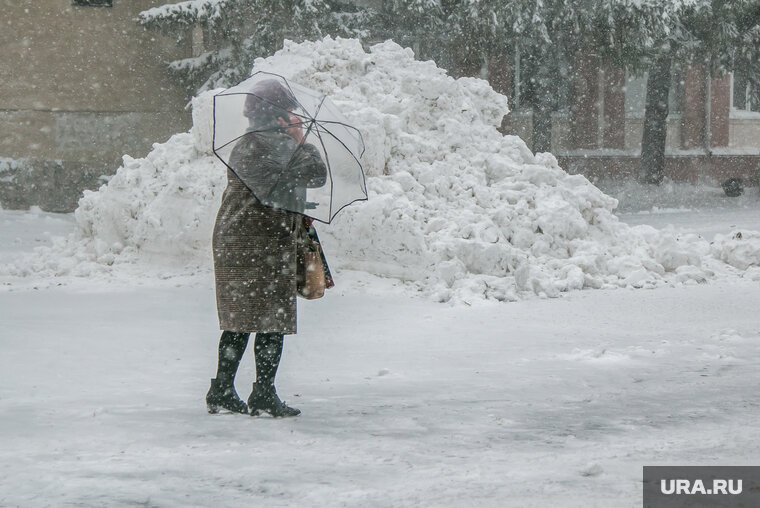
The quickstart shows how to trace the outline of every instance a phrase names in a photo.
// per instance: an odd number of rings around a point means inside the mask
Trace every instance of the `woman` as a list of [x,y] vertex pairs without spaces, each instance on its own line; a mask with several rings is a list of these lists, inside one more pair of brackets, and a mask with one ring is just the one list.
[[[216,220],[213,236],[213,247],[218,314],[222,333],[219,344],[217,372],[206,398],[208,411],[214,413],[221,409],[254,415],[264,412],[276,417],[297,416],[300,411],[285,404],[277,394],[274,383],[283,348],[284,334],[296,334],[296,251],[299,234],[303,234],[303,216],[294,211],[304,211],[306,187],[320,187],[326,183],[326,167],[314,145],[303,143],[303,130],[299,120],[292,112],[299,106],[291,93],[275,79],[259,81],[247,97],[244,110],[252,129],[235,145],[228,164],[235,172],[228,170],[228,182]],[[235,374],[252,332],[256,332],[254,351],[256,366],[256,380],[246,405],[234,389]]]

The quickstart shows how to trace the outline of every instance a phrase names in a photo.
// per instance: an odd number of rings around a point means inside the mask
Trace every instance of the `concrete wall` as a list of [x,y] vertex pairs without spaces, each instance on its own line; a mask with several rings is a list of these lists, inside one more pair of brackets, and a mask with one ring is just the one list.
[[58,212],[74,207],[79,193],[68,191],[57,200],[48,194],[56,188],[42,191],[51,181],[69,181],[78,190],[98,185],[98,175],[114,173],[122,154],[143,157],[154,142],[163,142],[173,133],[187,130],[190,124],[190,113],[184,109],[188,94],[184,88],[169,79],[165,65],[167,61],[190,56],[189,44],[180,46],[172,39],[144,29],[135,22],[139,11],[163,4],[165,0],[114,0],[112,7],[71,6],[71,0],[0,0],[3,16],[3,28],[0,32],[0,74],[2,81],[0,94],[0,158],[16,160],[17,164],[7,164],[0,180],[0,207],[24,207],[35,204]]

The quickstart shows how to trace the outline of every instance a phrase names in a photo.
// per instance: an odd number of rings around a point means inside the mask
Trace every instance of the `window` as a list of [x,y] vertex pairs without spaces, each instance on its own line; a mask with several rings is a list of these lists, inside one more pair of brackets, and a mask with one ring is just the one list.
[[[542,78],[537,70],[528,66],[537,64],[535,59],[531,60],[530,55],[525,55],[516,44],[513,54],[511,89],[508,97],[511,111],[519,112],[530,112],[532,107],[530,100],[535,98],[536,89],[535,80]],[[552,109],[555,114],[562,115],[569,115],[572,82],[571,69],[567,62],[561,60],[554,65],[559,75],[554,77],[552,87],[554,94],[551,98]]]
[[109,7],[113,7],[113,0],[72,0],[72,6],[90,6]]
[[648,76],[647,72],[638,77],[627,72],[625,90],[625,111],[626,117],[635,118],[643,118],[645,110],[646,86]]
[[[626,76],[625,97],[625,105],[626,117],[635,118],[644,118],[646,105],[646,98],[648,73],[646,72],[639,76],[633,75],[628,72]],[[684,72],[679,65],[674,65],[671,74],[671,84],[668,97],[668,107],[670,115],[682,114],[685,101],[685,89]]]
[[671,85],[669,93],[669,114],[682,114],[685,103],[685,71],[682,65],[678,62],[674,62],[671,74]]
[[760,111],[760,87],[750,79],[747,72],[742,69],[738,69],[733,75],[733,100],[732,104],[733,108],[738,110],[753,111],[757,112]]

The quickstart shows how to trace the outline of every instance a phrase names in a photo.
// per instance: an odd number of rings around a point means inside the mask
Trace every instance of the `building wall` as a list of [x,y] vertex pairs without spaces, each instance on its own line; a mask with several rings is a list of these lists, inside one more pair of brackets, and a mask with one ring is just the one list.
[[0,72],[3,82],[0,92],[0,158],[6,162],[0,165],[0,207],[24,207],[34,204],[53,210],[71,209],[80,195],[54,197],[49,194],[60,186],[50,182],[71,181],[75,189],[97,186],[99,175],[113,173],[124,153],[137,157],[145,156],[154,142],[164,142],[171,134],[186,130],[190,124],[190,114],[185,109],[187,90],[169,79],[165,65],[167,61],[190,56],[190,46],[178,46],[174,40],[146,30],[136,23],[138,12],[162,4],[164,0],[114,0],[112,7],[72,6],[71,0],[0,0],[5,27],[0,33]]
[[[621,151],[631,154],[636,154],[640,151],[643,131],[643,118],[637,117],[628,117],[623,120],[623,127],[620,131],[623,137],[621,146],[617,140],[612,146],[606,145],[599,149],[581,149],[575,148],[570,134],[573,126],[570,116],[565,114],[555,114],[553,118],[552,133],[552,152],[561,154],[568,152],[610,150]],[[520,136],[530,147],[532,143],[532,114],[523,112],[510,112],[503,124],[504,132]],[[668,120],[668,133],[666,150],[675,151],[680,149],[680,139],[683,126],[681,115],[672,115]],[[732,126],[735,122],[737,127],[732,135],[745,142],[752,142],[759,138],[753,138],[748,134],[741,134],[743,127],[739,127],[741,120],[732,120]],[[749,125],[760,130],[760,121],[756,121],[754,126],[751,121],[741,125]]]
[[743,149],[753,151],[760,155],[760,113],[752,112],[745,112],[735,112],[735,116],[731,116],[729,120],[729,146],[739,150]]
[[[646,77],[626,77],[622,71],[600,67],[598,59],[587,57],[579,60],[574,85],[575,91],[566,114],[554,114],[552,129],[552,151],[566,170],[595,178],[637,178],[643,131]],[[685,69],[682,80],[676,79],[678,90],[672,90],[667,128],[665,173],[671,179],[692,181],[705,177],[720,181],[732,177],[742,178],[749,184],[757,183],[756,169],[760,163],[760,113],[731,109],[732,80],[729,75],[708,77],[701,66],[692,66]],[[511,112],[501,126],[505,133],[519,135],[532,147],[532,120],[530,111]],[[709,153],[705,150],[709,140]]]
[[[748,185],[758,185],[758,175],[757,170],[760,159],[757,155],[696,155],[666,155],[665,160],[665,176],[674,181],[695,183],[707,178],[719,183],[729,178],[740,178]],[[636,179],[638,175],[640,157],[632,155],[612,155],[592,154],[583,156],[558,155],[557,159],[561,167],[571,174],[582,174],[593,181],[597,179]]]

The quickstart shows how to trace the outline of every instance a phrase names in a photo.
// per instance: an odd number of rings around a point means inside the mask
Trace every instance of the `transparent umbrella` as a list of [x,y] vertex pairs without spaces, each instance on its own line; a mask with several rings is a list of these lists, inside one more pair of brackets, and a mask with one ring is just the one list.
[[300,213],[328,224],[341,209],[354,202],[367,199],[366,183],[360,159],[364,151],[364,144],[360,131],[349,124],[337,107],[326,95],[288,81],[280,75],[259,71],[237,85],[214,96],[214,127],[213,150],[229,169],[237,175],[261,203],[269,207]]

